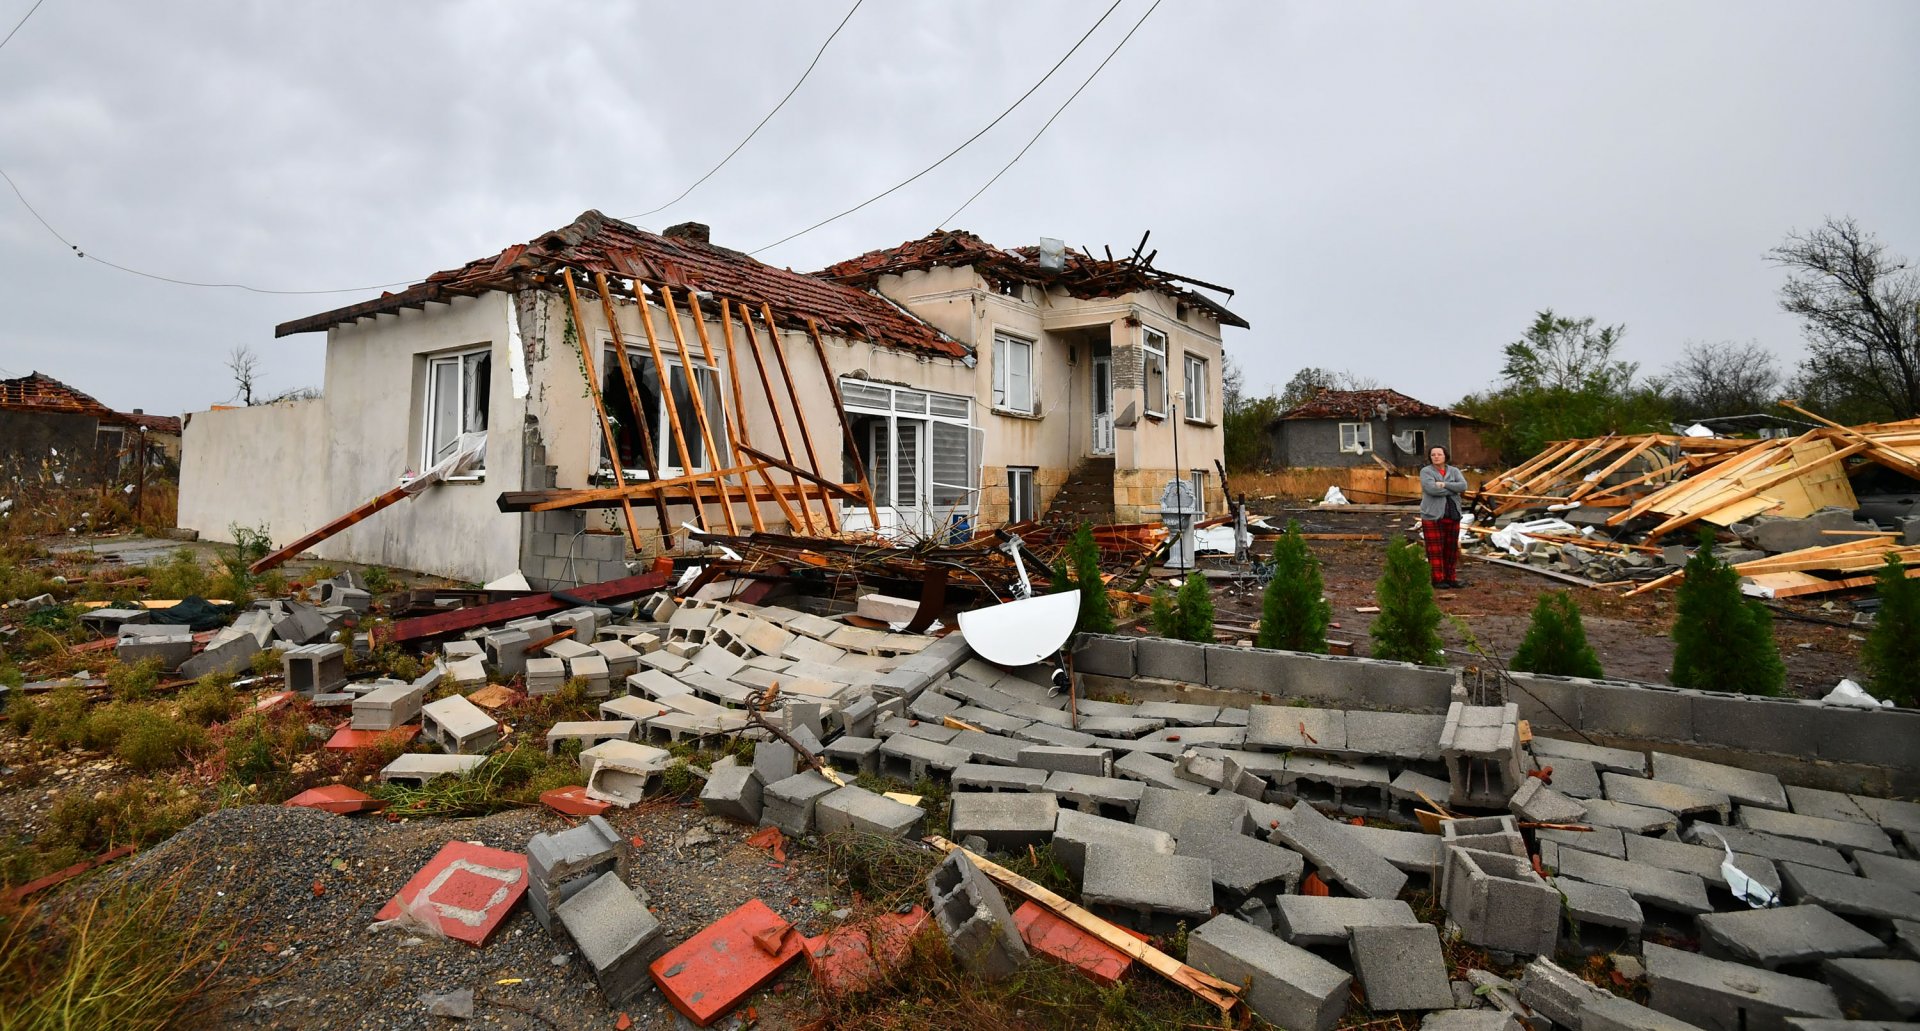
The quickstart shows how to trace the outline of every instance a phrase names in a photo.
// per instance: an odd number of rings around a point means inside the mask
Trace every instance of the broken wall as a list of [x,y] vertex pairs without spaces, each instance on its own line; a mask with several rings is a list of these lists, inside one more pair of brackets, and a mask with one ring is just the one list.
[[266,527],[275,544],[288,543],[348,509],[329,511],[324,449],[328,422],[323,398],[189,413],[184,422],[177,525],[197,531],[202,539],[232,543],[231,526]]

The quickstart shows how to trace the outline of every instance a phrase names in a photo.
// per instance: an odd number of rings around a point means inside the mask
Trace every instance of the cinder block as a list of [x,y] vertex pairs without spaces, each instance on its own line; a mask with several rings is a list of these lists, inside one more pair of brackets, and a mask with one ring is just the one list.
[[1573,1031],[1582,1031],[1582,1017],[1586,1007],[1608,993],[1556,964],[1549,957],[1541,956],[1535,958],[1524,970],[1519,983],[1519,999],[1525,1005],[1549,1018],[1556,1026]]
[[1376,1012],[1390,1010],[1437,1010],[1453,1008],[1454,1001],[1437,928],[1428,924],[1413,926],[1359,926],[1352,931],[1350,950],[1370,1008]]
[[1196,684],[1207,684],[1206,649],[1198,644],[1159,638],[1142,638],[1135,641],[1136,676]]
[[580,766],[588,773],[587,797],[626,807],[642,801],[647,786],[669,763],[672,757],[665,750],[627,741],[607,741],[580,752]]
[[815,812],[816,827],[823,834],[851,831],[893,838],[905,837],[916,827],[925,815],[925,810],[853,785],[847,785],[819,799]]
[[1345,832],[1345,828],[1322,815],[1306,804],[1296,804],[1271,832],[1272,838],[1306,857],[1324,879],[1336,882],[1354,895],[1364,898],[1395,899],[1406,882],[1406,875],[1368,848],[1357,838]]
[[1082,896],[1088,903],[1109,907],[1119,921],[1149,933],[1169,929],[1175,921],[1184,920],[1191,925],[1210,916],[1213,904],[1212,872],[1209,860],[1101,843],[1087,846]]
[[633,1005],[650,985],[648,966],[666,951],[668,944],[659,921],[617,874],[607,873],[593,880],[588,886],[558,906],[557,916],[592,971],[610,1007],[617,1009]]
[[1244,997],[1251,1012],[1268,1022],[1293,1031],[1331,1031],[1345,1011],[1351,977],[1334,965],[1304,949],[1289,944],[1234,917],[1223,914],[1204,923],[1189,936],[1188,962],[1202,971],[1230,983],[1250,985]]
[[1008,793],[968,791],[953,794],[950,798],[950,833],[955,840],[971,835],[979,836],[995,848],[1012,850],[1045,844],[1052,838],[1059,813],[1058,801],[1051,794],[1030,792]]
[[1819,982],[1701,956],[1648,942],[1642,948],[1651,1008],[1711,1031],[1784,1031],[1785,1017],[1841,1018],[1841,1011],[1833,989]]
[[116,656],[122,663],[136,664],[151,658],[158,658],[166,670],[177,670],[194,656],[194,641],[190,632],[133,636],[121,636],[116,647]]
[[1109,772],[1112,753],[1109,749],[1046,745],[1034,745],[1022,749],[1019,754],[1020,766],[1049,772],[1058,771],[1104,778]]
[[1074,639],[1072,661],[1075,673],[1130,679],[1135,675],[1135,639],[1109,635],[1082,634]]
[[1163,831],[1067,809],[1058,812],[1052,838],[1053,856],[1078,880],[1085,878],[1087,850],[1096,846],[1105,845],[1169,855],[1174,854],[1177,846],[1172,836]]
[[928,878],[930,909],[947,939],[953,956],[969,971],[992,980],[1004,979],[1028,959],[1028,953],[999,890],[962,851],[956,849]]
[[462,696],[452,695],[422,706],[422,735],[449,753],[462,754],[479,754],[490,750],[500,737],[500,725],[481,708]]
[[339,644],[329,643],[297,646],[282,651],[282,667],[287,689],[311,696],[317,694],[338,692],[347,682],[344,662],[345,648]]
[[1581,728],[1588,733],[1645,740],[1668,741],[1692,741],[1694,737],[1693,703],[1697,693],[1675,689],[1637,686],[1597,681],[1585,686],[1581,694]]
[[396,683],[381,687],[359,696],[353,701],[350,728],[356,730],[385,731],[394,729],[408,723],[419,715],[427,689],[413,685]]
[[776,826],[789,837],[802,837],[814,829],[815,809],[820,798],[839,788],[819,773],[809,770],[767,785],[763,792],[760,826]]
[[1448,849],[1443,903],[1450,921],[1459,927],[1464,940],[1484,947],[1530,955],[1552,955],[1557,944],[1561,917],[1561,896],[1535,873],[1527,861],[1504,854],[1452,847]]
[[763,812],[763,785],[754,768],[730,763],[715,763],[700,795],[700,801],[704,809],[709,813],[749,824],[758,824]]

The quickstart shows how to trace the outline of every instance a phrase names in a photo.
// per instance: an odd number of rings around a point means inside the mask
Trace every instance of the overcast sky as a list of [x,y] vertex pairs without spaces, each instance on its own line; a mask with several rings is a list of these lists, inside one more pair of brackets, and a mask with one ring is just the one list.
[[[1626,356],[1658,369],[1687,340],[1756,339],[1789,359],[1801,348],[1763,253],[1789,231],[1850,213],[1900,253],[1920,259],[1920,3],[1243,3],[1166,1],[1020,163],[954,222],[1006,247],[1058,236],[1076,246],[1128,249],[1150,228],[1159,266],[1229,286],[1252,331],[1228,331],[1227,346],[1254,389],[1280,385],[1304,364],[1348,369],[1432,402],[1450,403],[1496,376],[1500,351],[1542,307],[1627,325]],[[175,278],[300,290],[407,283],[564,224],[589,207],[627,217],[664,203],[717,162],[792,85],[851,3],[603,4],[47,0],[0,52],[0,164],[50,224],[91,256]],[[705,221],[719,244],[754,250],[891,186],[975,133],[1055,63],[1109,4],[871,0],[856,12],[797,95],[731,163],[678,205],[639,222]],[[222,356],[238,344],[257,350],[269,391],[321,383],[323,334],[273,339],[273,325],[378,293],[277,296],[158,283],[77,258],[0,186],[0,371],[49,373],[120,409],[195,411],[233,394]],[[1127,0],[1024,106],[944,166],[866,209],[760,256],[802,270],[927,233],[1010,158],[1146,11],[1152,0]],[[0,0],[2,34],[32,0]]]

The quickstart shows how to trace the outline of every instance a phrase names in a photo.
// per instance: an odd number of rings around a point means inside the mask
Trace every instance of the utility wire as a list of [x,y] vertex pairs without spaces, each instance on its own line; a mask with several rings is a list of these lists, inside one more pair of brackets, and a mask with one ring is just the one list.
[[1162,0],[1156,0],[1086,80],[1073,92],[1008,163],[941,222],[937,229],[942,229],[969,206],[1017,163],[1051,126],[1054,122],[1120,51],[1158,7]]
[[46,0],[37,0],[8,33],[4,39],[0,39],[0,48],[4,48],[25,23]]
[[1071,57],[1120,5],[1122,0],[1115,1],[1061,58],[1031,87],[983,128],[931,164],[891,187],[853,206],[783,238],[749,252],[756,255],[801,237],[857,211],[893,193],[919,179],[961,152],[1008,116],[1045,83]]
[[827,49],[865,0],[857,0],[823,43],[800,77],[785,95],[760,121],[720,162],[671,200],[653,209],[624,219],[628,222],[654,214],[678,203],[730,162],[784,106],[795,94],[817,65]]
[[22,205],[53,236],[72,251],[76,257],[94,262],[139,277],[185,286],[208,288],[236,289],[259,294],[278,295],[304,295],[346,293],[361,293],[389,287],[412,285],[412,280],[347,288],[295,290],[283,290],[263,288],[241,283],[221,283],[186,280],[144,271],[115,263],[86,252],[62,234],[37,211],[4,168],[0,168],[0,179],[4,179]]

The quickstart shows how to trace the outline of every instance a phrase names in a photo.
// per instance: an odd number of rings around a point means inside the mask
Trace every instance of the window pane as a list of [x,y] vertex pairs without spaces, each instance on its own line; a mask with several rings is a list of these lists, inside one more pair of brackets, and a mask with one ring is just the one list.
[[896,504],[902,507],[919,505],[920,497],[918,478],[920,474],[919,446],[922,423],[916,420],[897,420],[896,475],[895,496]]
[[438,462],[452,452],[458,434],[460,395],[458,359],[439,359],[430,362],[430,403],[428,437],[428,466]]
[[[717,371],[705,368],[696,368],[696,377],[705,400],[709,428],[717,448],[722,455],[727,454],[726,417],[719,378]],[[710,467],[720,467],[717,460],[709,463]]]
[[487,420],[490,398],[490,352],[480,352],[463,356],[462,361],[463,378],[462,395],[463,400],[462,432],[479,432],[487,429]]
[[[685,369],[677,365],[670,365],[670,381],[673,399],[674,411],[680,425],[680,432],[691,466],[687,471],[705,470],[704,443],[699,430],[698,415]],[[675,466],[679,464],[679,445],[670,441]]]
[[970,401],[965,398],[942,395],[931,395],[929,399],[930,412],[934,415],[965,420],[970,417]]
[[963,504],[967,499],[967,492],[970,481],[969,450],[969,435],[967,427],[949,423],[934,422],[929,428],[931,500],[935,505],[950,506]]
[[996,336],[993,341],[992,354],[993,367],[992,380],[992,404],[997,407],[1004,407],[1007,403],[1007,376],[1008,352],[1010,348],[1010,342],[1004,338]]
[[891,404],[889,388],[860,381],[843,379],[840,384],[843,401],[846,405],[884,410],[888,410]]
[[928,399],[926,394],[907,390],[897,390],[894,399],[896,409],[902,413],[924,414],[927,410]]
[[872,467],[869,472],[870,482],[874,489],[876,505],[892,505],[891,468],[892,451],[888,422],[882,418],[872,424]]

